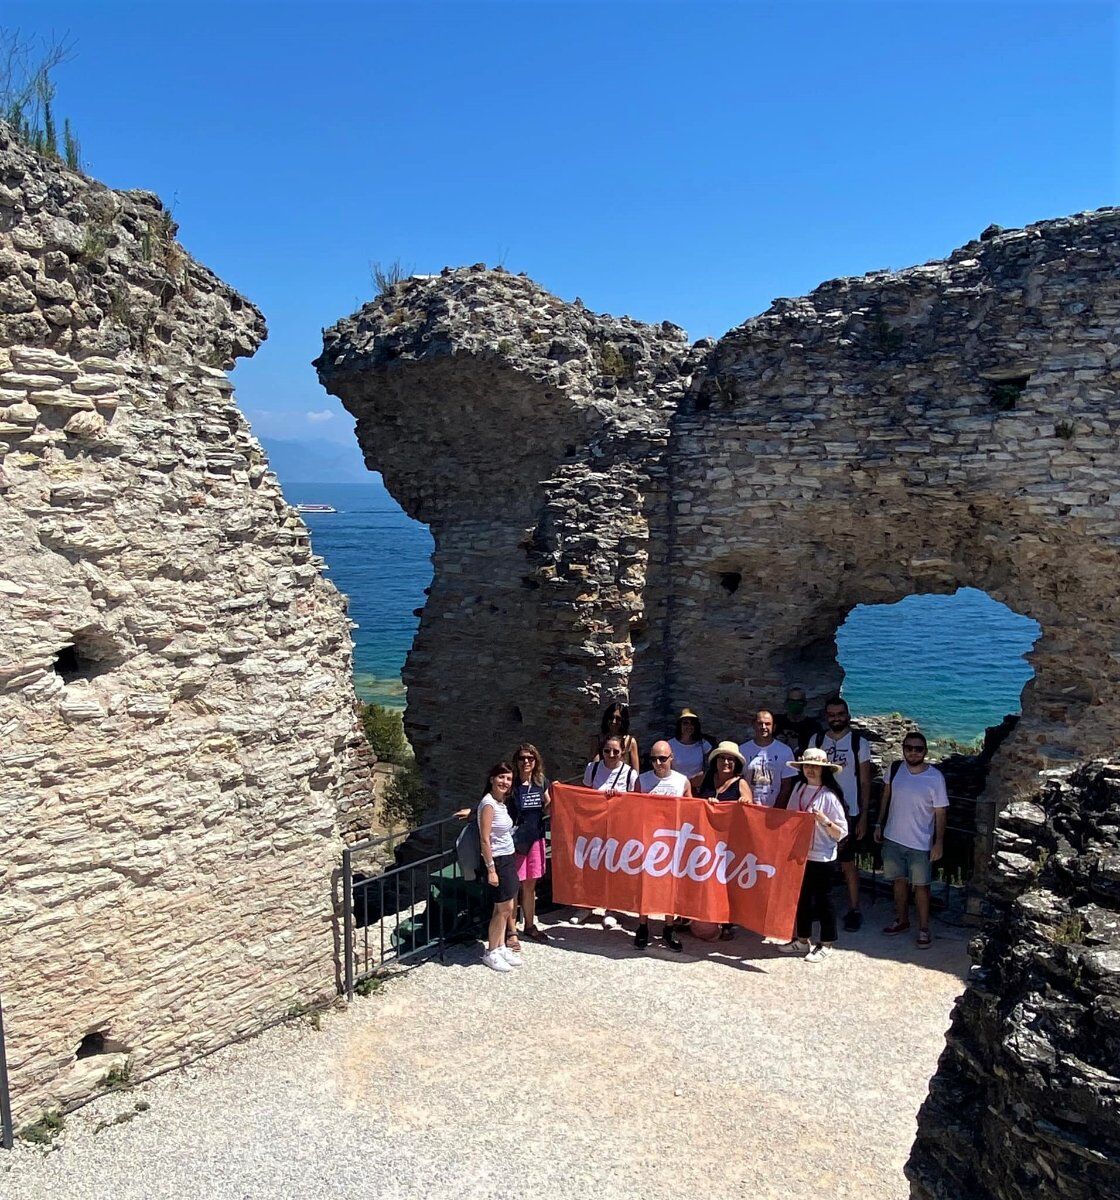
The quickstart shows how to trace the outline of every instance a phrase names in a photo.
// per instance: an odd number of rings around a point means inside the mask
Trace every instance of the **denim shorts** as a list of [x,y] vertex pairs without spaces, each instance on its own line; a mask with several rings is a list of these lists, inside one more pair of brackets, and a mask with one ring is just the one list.
[[882,844],[882,857],[884,878],[889,881],[905,877],[912,886],[929,886],[931,882],[931,859],[929,850],[922,851],[902,845],[884,837]]

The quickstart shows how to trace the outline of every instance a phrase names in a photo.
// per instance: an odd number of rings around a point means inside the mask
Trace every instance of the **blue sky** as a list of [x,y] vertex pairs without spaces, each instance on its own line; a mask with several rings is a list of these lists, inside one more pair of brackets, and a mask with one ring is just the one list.
[[370,297],[371,259],[428,272],[449,264],[497,261],[595,309],[681,324],[695,337],[721,334],[781,296],[801,294],[826,278],[939,258],[992,222],[1010,226],[1116,202],[1117,10],[1113,4],[866,0],[860,3],[451,2],[429,3],[118,3],[6,0],[3,24],[26,35],[70,35],[76,56],[57,71],[58,107],[78,129],[88,170],[114,187],[152,188],[171,204],[186,247],[263,308],[271,339],[234,373],[242,406],[262,436],[350,441],[352,421],[319,387],[309,363],[321,348],[320,330]]

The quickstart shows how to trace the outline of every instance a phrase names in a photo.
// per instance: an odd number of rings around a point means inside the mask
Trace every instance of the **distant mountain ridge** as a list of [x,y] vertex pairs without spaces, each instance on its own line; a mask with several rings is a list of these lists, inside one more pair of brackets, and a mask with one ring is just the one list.
[[295,440],[261,437],[260,442],[268,457],[270,465],[284,486],[305,483],[376,483],[380,478],[365,467],[360,450],[355,442],[348,445],[320,439]]

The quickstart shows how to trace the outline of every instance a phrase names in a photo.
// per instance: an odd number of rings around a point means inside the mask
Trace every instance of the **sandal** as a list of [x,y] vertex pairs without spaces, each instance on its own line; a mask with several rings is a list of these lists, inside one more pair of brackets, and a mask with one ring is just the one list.
[[537,925],[533,925],[525,930],[526,935],[531,939],[539,943],[550,942],[552,939],[550,934]]
[[929,930],[923,929],[918,932],[917,939],[917,946],[920,948],[930,948],[932,941],[932,936]]
[[883,928],[883,933],[889,936],[900,934],[910,929],[910,922],[897,919]]
[[522,953],[522,949],[518,936],[514,934],[506,937],[505,946],[514,953],[518,954]]

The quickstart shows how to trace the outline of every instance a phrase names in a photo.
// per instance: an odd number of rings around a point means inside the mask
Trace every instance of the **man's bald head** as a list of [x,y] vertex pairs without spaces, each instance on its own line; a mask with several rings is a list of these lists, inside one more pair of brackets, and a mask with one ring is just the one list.
[[671,748],[667,741],[662,740],[654,743],[650,751],[650,757],[653,770],[660,777],[666,777],[672,769],[673,756]]

